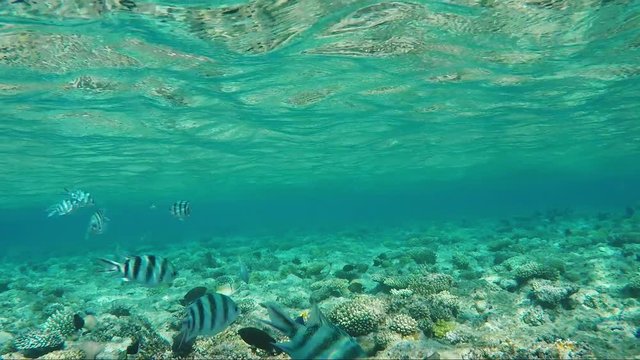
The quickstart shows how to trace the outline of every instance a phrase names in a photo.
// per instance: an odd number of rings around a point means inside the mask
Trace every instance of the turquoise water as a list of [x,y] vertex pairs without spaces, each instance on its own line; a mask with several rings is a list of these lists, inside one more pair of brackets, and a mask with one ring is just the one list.
[[[552,0],[475,1],[471,0],[396,2],[344,0],[256,1],[21,1],[0,2],[0,228],[1,258],[8,263],[72,261],[83,254],[113,253],[122,248],[157,252],[196,249],[211,242],[228,244],[230,260],[247,252],[234,250],[234,241],[253,250],[277,248],[279,243],[304,245],[322,239],[371,262],[345,234],[361,234],[374,247],[390,238],[405,239],[411,234],[434,231],[444,236],[472,227],[492,241],[503,237],[494,222],[525,217],[530,221],[518,237],[537,238],[567,247],[557,255],[586,246],[602,256],[583,254],[585,263],[610,257],[601,245],[620,252],[618,266],[603,262],[602,268],[617,274],[635,274],[638,264],[627,254],[636,252],[640,222],[634,212],[640,197],[640,1]],[[64,187],[89,191],[111,220],[104,234],[85,240],[86,227],[94,208],[81,209],[67,216],[47,218],[45,209],[64,198]],[[447,241],[419,245],[440,249],[436,272],[451,274],[461,289],[466,281],[447,264]],[[169,207],[176,200],[189,200],[193,215],[183,223],[170,216]],[[638,299],[608,292],[585,280],[581,287],[605,292],[633,314]],[[480,236],[462,236],[461,247],[477,254]],[[567,228],[584,230],[582,240],[555,239]],[[631,234],[623,250],[605,239],[619,233]],[[525,254],[543,250],[534,241],[515,252]],[[15,334],[25,327],[0,323],[0,330]],[[637,317],[624,324],[631,345],[631,327],[640,327]],[[560,226],[541,214],[563,213]],[[478,261],[476,270],[485,273],[495,264]],[[341,263],[325,251],[318,261]],[[621,345],[619,356],[632,356],[634,349]],[[397,273],[418,271],[397,263]],[[623,286],[628,279],[611,279],[610,286]],[[174,289],[181,296],[192,283]],[[601,333],[593,337],[604,342],[609,335]],[[7,271],[0,279],[15,276]]]
[[[634,2],[433,2],[424,3],[343,1],[339,2],[223,3],[209,8],[204,1],[180,5],[164,2],[141,2],[135,7],[109,2],[87,5],[70,1],[46,2],[23,1],[3,5],[0,89],[3,93],[1,207],[8,210],[45,207],[57,200],[62,188],[77,186],[97,194],[105,207],[113,208],[164,201],[163,208],[177,199],[222,205],[205,209],[222,213],[230,201],[251,209],[253,199],[272,203],[276,214],[280,198],[284,211],[305,212],[306,206],[319,209],[324,202],[345,209],[399,193],[427,196],[419,205],[410,201],[378,207],[378,215],[405,211],[410,216],[414,207],[435,213],[510,207],[535,210],[559,204],[627,205],[638,199],[639,147],[638,102],[638,4]],[[570,191],[575,182],[594,191]],[[493,197],[500,197],[489,206],[478,203]],[[300,218],[294,226],[310,221]]]

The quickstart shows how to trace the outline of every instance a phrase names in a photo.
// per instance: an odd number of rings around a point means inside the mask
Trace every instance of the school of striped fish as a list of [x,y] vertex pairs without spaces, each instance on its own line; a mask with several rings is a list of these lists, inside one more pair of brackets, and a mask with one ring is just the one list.
[[[48,217],[57,217],[70,215],[79,209],[89,207],[94,207],[96,204],[94,197],[90,193],[80,189],[71,189],[65,188],[65,197],[58,202],[45,209]],[[110,220],[105,214],[105,209],[98,209],[90,216],[87,228],[85,234],[85,239],[95,235],[102,235],[107,229],[107,225]],[[183,200],[179,200],[170,205],[169,213],[178,220],[183,221],[189,217],[191,213],[191,205],[189,201]]]
[[[250,346],[261,349],[272,355],[284,352],[293,359],[354,359],[364,357],[365,353],[356,340],[338,327],[330,323],[315,303],[307,320],[301,317],[292,320],[277,304],[261,304],[268,310],[269,320],[260,320],[289,338],[289,342],[278,342],[265,330],[249,327],[239,329],[238,334]],[[212,293],[203,288],[195,288],[186,295],[185,300],[194,293],[196,297],[180,303],[185,307],[185,314],[180,331],[174,338],[173,352],[182,356],[190,351],[198,336],[214,336],[224,331],[241,316],[239,308],[231,297],[235,291],[233,284],[225,284]],[[176,267],[165,257],[150,254],[126,256],[121,262],[105,258],[97,259],[106,266],[102,272],[117,273],[123,282],[129,282],[147,286],[170,285],[178,274]],[[79,209],[97,206],[91,193],[78,189],[64,189],[66,196],[57,203],[47,208],[48,217],[57,217],[70,215]],[[105,233],[110,218],[106,217],[104,209],[98,209],[91,214],[84,239]],[[191,215],[191,203],[185,200],[178,200],[169,207],[169,214],[182,222]],[[239,271],[238,276],[244,283],[249,284],[249,268],[239,259]]]

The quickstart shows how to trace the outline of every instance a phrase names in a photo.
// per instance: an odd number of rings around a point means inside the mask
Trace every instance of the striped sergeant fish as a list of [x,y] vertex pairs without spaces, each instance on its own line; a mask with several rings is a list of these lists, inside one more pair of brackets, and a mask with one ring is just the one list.
[[200,335],[214,336],[224,330],[237,319],[239,313],[239,309],[235,302],[228,296],[217,293],[208,293],[198,298],[187,307],[187,317],[183,320],[182,329],[179,338],[181,338],[180,344],[189,343]]
[[98,259],[110,266],[105,272],[118,272],[122,277],[124,281],[135,281],[146,285],[153,286],[163,283],[171,283],[177,275],[177,272],[171,263],[165,258],[159,256],[149,255],[143,255],[141,256],[132,256],[125,258],[124,262],[120,263],[107,259]]
[[82,207],[93,206],[95,203],[93,198],[90,193],[78,189],[74,190],[70,190],[65,188],[65,192],[69,197],[68,199],[64,199],[60,202],[51,206],[47,209],[48,217],[57,216],[62,216],[67,215],[77,209]]
[[72,200],[65,199],[60,202],[51,206],[47,209],[48,217],[56,216],[60,216],[67,215],[77,209]]
[[290,338],[289,342],[274,343],[274,346],[286,353],[293,359],[355,359],[365,357],[365,352],[355,340],[343,330],[330,323],[320,311],[317,304],[313,306],[307,323],[301,324],[290,318],[276,304],[266,304],[269,315],[271,321],[263,321],[281,332]]
[[85,239],[88,239],[90,235],[98,235],[103,234],[107,226],[107,222],[111,220],[105,216],[103,210],[98,210],[91,216],[85,237]]
[[91,194],[80,189],[70,190],[68,188],[64,188],[65,191],[69,196],[76,207],[80,207],[93,206],[95,203],[94,199]]
[[191,211],[191,207],[189,201],[179,200],[181,201],[176,201],[171,207],[170,211],[172,215],[180,220],[183,220],[190,215]]

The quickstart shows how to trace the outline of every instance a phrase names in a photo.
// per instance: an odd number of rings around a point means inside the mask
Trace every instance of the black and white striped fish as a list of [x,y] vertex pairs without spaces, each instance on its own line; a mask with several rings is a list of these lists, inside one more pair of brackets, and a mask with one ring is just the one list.
[[93,196],[89,193],[79,189],[69,190],[68,188],[64,188],[65,192],[69,195],[69,197],[76,207],[82,207],[93,206],[95,203]]
[[176,201],[171,207],[170,211],[172,215],[180,220],[183,220],[188,217],[191,213],[191,210],[190,201],[181,200],[180,201]]
[[132,256],[125,258],[124,262],[120,263],[107,259],[98,259],[111,267],[104,271],[115,272],[119,272],[124,281],[135,281],[146,285],[153,286],[163,283],[171,283],[178,273],[168,259],[159,256],[149,255],[143,255],[141,256]]
[[58,203],[51,206],[47,209],[48,217],[57,216],[62,216],[67,215],[71,213],[76,209],[89,206],[93,206],[95,203],[94,199],[90,193],[78,189],[72,190],[65,188],[65,193],[68,195],[69,199],[64,199]]
[[200,335],[213,336],[223,331],[236,320],[240,312],[238,307],[234,301],[228,296],[217,293],[208,293],[193,301],[187,308],[187,316],[183,321],[181,333],[179,337],[181,344],[188,343]]
[[107,222],[111,220],[105,216],[103,210],[97,210],[91,217],[89,223],[86,233],[85,238],[89,238],[90,235],[99,235],[105,233],[107,226]]
[[51,206],[47,209],[48,217],[56,216],[60,216],[67,215],[77,209],[72,200],[65,199],[60,202]]
[[355,359],[365,357],[365,352],[355,340],[343,330],[330,323],[320,311],[317,305],[313,306],[308,322],[303,325],[290,318],[275,304],[266,304],[269,315],[271,321],[263,321],[281,332],[290,338],[290,342],[280,342],[273,345],[286,353],[293,359]]

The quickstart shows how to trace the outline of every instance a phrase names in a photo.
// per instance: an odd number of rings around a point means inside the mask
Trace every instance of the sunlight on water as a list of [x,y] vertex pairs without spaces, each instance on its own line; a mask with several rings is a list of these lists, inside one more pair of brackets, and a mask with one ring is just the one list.
[[385,178],[397,185],[439,179],[459,180],[480,173],[509,175],[513,171],[535,171],[549,174],[607,172],[639,166],[615,163],[639,155],[638,119],[639,29],[638,2],[565,1],[524,1],[384,2],[346,1],[277,1],[229,2],[210,7],[204,2],[135,2],[19,1],[6,3],[1,7],[0,78],[3,156],[2,203],[6,206],[21,200],[38,202],[70,183],[97,185],[123,199],[143,190],[132,184],[144,183],[145,190],[177,193],[206,185],[210,194],[241,190],[246,185],[261,187],[353,182],[374,183]]

